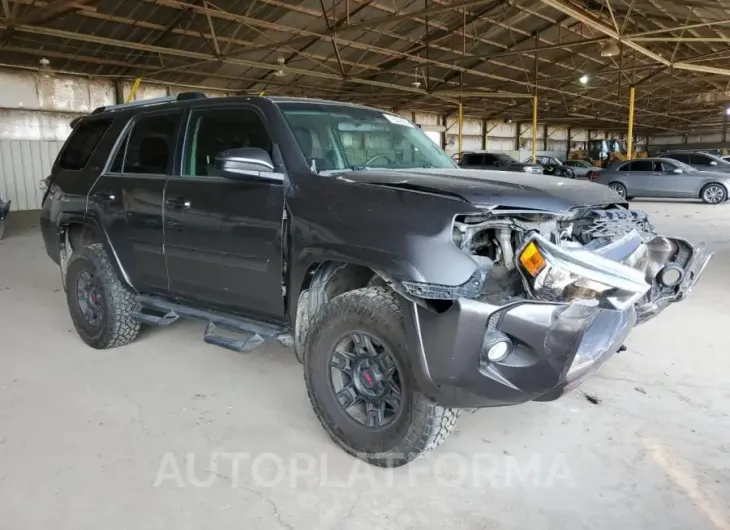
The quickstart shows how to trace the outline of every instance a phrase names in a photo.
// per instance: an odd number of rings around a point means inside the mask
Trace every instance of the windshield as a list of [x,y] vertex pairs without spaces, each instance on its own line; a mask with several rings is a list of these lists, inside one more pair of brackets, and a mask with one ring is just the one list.
[[710,153],[706,153],[706,157],[707,155],[711,160],[715,161],[719,165],[726,166],[730,166],[730,163],[722,158],[717,156]]
[[375,110],[341,105],[304,102],[283,102],[278,104],[294,134],[298,145],[308,161],[317,172],[382,168],[395,169],[420,168],[455,168],[457,164],[417,127],[404,118]]

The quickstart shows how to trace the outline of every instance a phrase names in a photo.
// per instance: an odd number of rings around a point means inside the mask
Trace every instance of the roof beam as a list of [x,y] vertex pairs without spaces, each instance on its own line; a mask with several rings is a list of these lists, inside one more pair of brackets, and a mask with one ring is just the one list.
[[667,66],[671,66],[675,69],[712,73],[725,76],[730,76],[730,69],[719,68],[686,64],[681,62],[677,62],[673,63],[667,59],[643,46],[629,39],[622,39],[620,35],[615,30],[598,19],[592,14],[581,8],[566,3],[562,0],[539,0],[544,3],[582,22],[588,26],[618,41],[622,42],[629,47],[641,54]]

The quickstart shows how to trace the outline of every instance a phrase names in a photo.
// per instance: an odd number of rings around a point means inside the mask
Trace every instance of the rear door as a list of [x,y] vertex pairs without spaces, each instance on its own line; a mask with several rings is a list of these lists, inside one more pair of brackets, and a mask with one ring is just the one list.
[[222,104],[218,106],[193,107],[189,114],[183,147],[180,173],[169,180],[166,190],[165,211],[165,248],[172,295],[204,305],[242,313],[272,321],[284,319],[284,304],[282,290],[282,226],[286,185],[281,182],[227,179],[213,166],[216,155],[228,149],[240,147],[259,147],[272,154],[272,142],[264,116],[255,106],[236,104]]
[[89,195],[89,208],[96,212],[131,283],[136,289],[147,292],[167,292],[168,282],[163,245],[162,207],[165,184],[173,168],[182,110],[177,109],[139,114],[130,121],[117,142],[115,154],[97,181]]
[[654,196],[654,192],[652,188],[652,180],[654,167],[652,161],[638,159],[630,162],[627,192],[629,197],[636,196]]

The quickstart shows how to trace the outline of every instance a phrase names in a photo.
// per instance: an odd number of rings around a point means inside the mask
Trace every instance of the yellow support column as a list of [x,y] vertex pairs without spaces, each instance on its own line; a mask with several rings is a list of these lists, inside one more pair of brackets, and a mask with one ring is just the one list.
[[463,138],[463,104],[459,101],[458,110],[458,154],[463,152],[462,146]]
[[139,77],[135,79],[134,83],[131,88],[130,92],[127,99],[127,103],[129,103],[133,101],[136,94],[136,92],[142,80],[143,79]]
[[532,128],[532,163],[536,163],[537,149],[537,128],[538,106],[538,96],[534,94],[533,99],[533,105]]
[[633,152],[633,123],[634,119],[635,97],[635,87],[631,85],[630,90],[629,119],[628,126],[628,132],[627,155],[627,159],[631,159]]

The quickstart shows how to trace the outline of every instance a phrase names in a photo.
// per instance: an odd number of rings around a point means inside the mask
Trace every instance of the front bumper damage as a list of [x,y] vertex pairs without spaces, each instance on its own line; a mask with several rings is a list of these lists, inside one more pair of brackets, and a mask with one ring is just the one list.
[[[481,407],[517,404],[532,400],[546,401],[555,399],[579,385],[619,350],[633,327],[654,317],[670,304],[686,298],[704,270],[711,257],[703,246],[696,247],[681,239],[656,236],[647,241],[635,231],[596,250],[558,248],[536,234],[525,242],[523,249],[532,242],[539,246],[548,263],[557,263],[590,279],[589,285],[610,286],[594,299],[576,297],[570,300],[550,299],[547,283],[524,279],[532,298],[493,304],[483,300],[459,298],[446,311],[438,313],[409,301],[406,317],[415,332],[412,347],[417,351],[422,370],[419,374],[421,386],[444,406],[463,407]],[[491,361],[486,352],[495,336],[505,338],[511,343],[510,353],[503,359]],[[661,282],[663,278],[673,280],[672,286]]]

